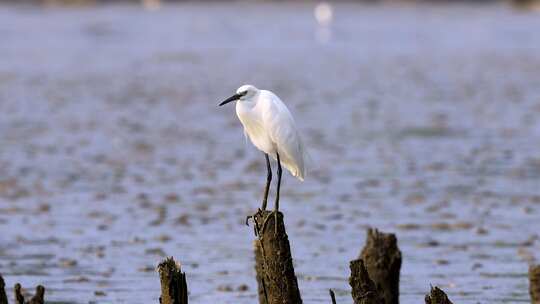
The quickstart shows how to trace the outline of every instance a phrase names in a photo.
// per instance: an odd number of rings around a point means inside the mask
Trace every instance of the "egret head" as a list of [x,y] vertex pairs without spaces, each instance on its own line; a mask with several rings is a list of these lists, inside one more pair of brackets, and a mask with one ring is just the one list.
[[228,98],[219,104],[219,106],[221,106],[233,101],[238,100],[249,100],[255,96],[256,96],[259,91],[255,86],[251,85],[244,85],[240,87],[239,87],[234,95]]

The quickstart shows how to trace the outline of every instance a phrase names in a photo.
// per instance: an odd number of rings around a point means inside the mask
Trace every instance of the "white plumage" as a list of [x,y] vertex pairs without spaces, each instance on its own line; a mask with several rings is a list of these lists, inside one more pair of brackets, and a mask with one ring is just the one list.
[[262,205],[258,212],[266,210],[268,195],[272,178],[272,173],[269,156],[277,160],[277,189],[274,207],[275,223],[277,223],[277,213],[279,209],[279,199],[283,165],[293,176],[303,181],[305,176],[305,170],[304,147],[294,120],[290,112],[283,102],[272,92],[265,90],[260,90],[251,85],[242,85],[235,94],[219,104],[221,106],[236,100],[236,113],[244,128],[244,133],[258,149],[264,153],[267,166],[267,181],[263,197]]
[[270,91],[264,90],[259,90],[252,86],[243,86],[238,89],[237,93],[249,90],[256,90],[255,94],[246,99],[239,99],[236,105],[236,113],[244,128],[244,132],[254,145],[261,151],[271,156],[276,160],[276,151],[280,156],[281,164],[294,176],[303,181],[305,175],[304,152],[304,147],[294,120],[290,112],[284,103],[275,94]]
[[305,161],[304,157],[305,153],[303,144],[294,120],[289,110],[279,97],[270,91],[266,90],[260,90],[251,85],[244,85],[237,89],[236,95],[226,100],[222,104],[237,100],[236,107],[236,113],[244,128],[245,135],[249,138],[255,147],[276,159],[277,157],[276,152],[279,153],[281,164],[294,176],[303,181],[305,176]]

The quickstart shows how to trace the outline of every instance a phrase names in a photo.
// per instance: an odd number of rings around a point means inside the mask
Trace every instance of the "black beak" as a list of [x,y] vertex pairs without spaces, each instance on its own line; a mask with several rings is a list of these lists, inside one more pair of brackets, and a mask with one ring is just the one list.
[[222,106],[233,101],[240,99],[243,95],[244,94],[236,94],[228,98],[219,104],[219,106]]

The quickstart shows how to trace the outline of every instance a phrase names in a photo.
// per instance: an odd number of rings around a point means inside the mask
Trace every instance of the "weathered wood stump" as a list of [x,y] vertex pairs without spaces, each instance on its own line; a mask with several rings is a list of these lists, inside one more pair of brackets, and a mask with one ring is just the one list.
[[440,288],[436,287],[431,287],[430,294],[425,295],[425,303],[428,304],[453,304],[449,299],[445,293]]
[[42,285],[38,285],[36,288],[36,290],[35,294],[30,300],[27,304],[44,304],[44,297],[45,289]]
[[380,232],[376,229],[368,229],[367,234],[366,244],[362,250],[360,257],[366,266],[369,277],[375,284],[379,293],[384,300],[384,304],[399,304],[399,286],[400,270],[402,262],[402,256],[397,244],[397,237],[393,234],[388,234]]
[[266,300],[267,296],[266,291],[266,287],[263,279],[264,269],[264,261],[260,241],[258,239],[254,241],[255,263],[256,277],[258,289],[258,298],[260,304],[268,304]]
[[8,299],[5,290],[5,282],[3,278],[0,273],[0,304],[8,304]]
[[[14,284],[15,303],[20,304],[44,304],[44,300],[45,288],[41,285],[37,285],[35,295],[27,302],[22,294],[22,286],[18,283]],[[8,299],[7,295],[5,291],[5,282],[2,276],[0,274],[0,304],[8,304]]]
[[358,259],[350,262],[350,266],[351,274],[349,279],[349,283],[352,289],[352,297],[355,304],[384,304],[384,298],[380,295],[376,285],[373,280],[369,277],[368,271],[362,259]]
[[18,283],[17,282],[14,286],[14,291],[16,304],[25,304],[25,300],[23,295],[22,294],[22,288],[20,284]]
[[530,282],[529,290],[532,304],[540,304],[540,265],[536,265],[534,266],[530,266],[529,271],[529,284]]
[[[255,251],[256,259],[256,269],[259,279],[259,303],[270,304],[298,304],[302,302],[294,269],[292,259],[288,237],[286,233],[282,213],[277,212],[277,224],[275,213],[268,211],[260,211],[253,216],[256,231],[259,237],[260,251],[258,259],[257,256],[257,246]],[[262,289],[263,301],[261,301],[261,288]]]
[[185,273],[181,272],[180,266],[176,263],[172,257],[166,259],[158,265],[158,270],[160,278],[161,290],[160,303],[165,304],[188,304],[188,291]]

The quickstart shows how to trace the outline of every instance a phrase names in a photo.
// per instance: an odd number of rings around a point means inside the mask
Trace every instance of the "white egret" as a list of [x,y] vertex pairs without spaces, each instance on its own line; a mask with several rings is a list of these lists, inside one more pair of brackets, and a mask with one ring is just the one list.
[[272,178],[272,171],[269,159],[269,155],[277,161],[277,175],[278,179],[274,210],[276,216],[279,209],[279,202],[280,188],[282,173],[282,165],[294,176],[303,182],[305,174],[304,154],[305,155],[304,147],[294,120],[290,112],[284,103],[273,92],[266,90],[260,90],[252,85],[244,85],[237,89],[236,93],[218,105],[221,106],[236,100],[236,113],[244,128],[244,134],[249,138],[253,145],[265,154],[267,169],[267,180],[261,210],[266,210],[268,195]]

